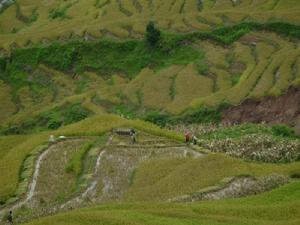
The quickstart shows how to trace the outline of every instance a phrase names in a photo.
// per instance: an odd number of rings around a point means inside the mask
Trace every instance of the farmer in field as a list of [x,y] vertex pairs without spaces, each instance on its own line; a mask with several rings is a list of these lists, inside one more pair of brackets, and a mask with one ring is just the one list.
[[7,217],[7,221],[9,224],[13,224],[13,216],[12,211],[10,211]]
[[185,140],[187,144],[191,141],[192,137],[192,133],[190,131],[186,131],[185,134]]
[[132,144],[135,144],[136,142],[136,131],[133,129],[130,130],[131,141],[132,139]]

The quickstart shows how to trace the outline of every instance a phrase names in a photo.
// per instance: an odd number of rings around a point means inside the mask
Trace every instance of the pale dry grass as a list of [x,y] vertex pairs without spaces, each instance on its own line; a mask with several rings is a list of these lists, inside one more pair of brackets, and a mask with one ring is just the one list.
[[173,114],[177,114],[183,111],[190,102],[194,99],[200,97],[204,97],[209,95],[212,93],[213,85],[213,81],[209,78],[199,74],[194,64],[189,64],[177,74],[174,87],[175,97],[174,99],[166,108],[167,111]]

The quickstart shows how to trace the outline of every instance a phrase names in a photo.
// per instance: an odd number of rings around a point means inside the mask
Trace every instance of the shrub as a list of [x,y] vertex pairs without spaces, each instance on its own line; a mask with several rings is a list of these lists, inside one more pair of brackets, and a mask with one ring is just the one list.
[[162,113],[155,111],[151,111],[153,112],[149,112],[144,118],[144,120],[148,121],[160,126],[160,127],[164,127],[169,123],[171,122],[171,119],[169,115],[165,114],[160,114]]
[[229,104],[225,102],[216,107],[210,107],[204,106],[195,111],[192,112],[181,117],[179,120],[184,122],[185,123],[218,123],[220,122],[222,118],[222,114],[223,110],[227,108],[229,105]]
[[292,178],[296,179],[300,179],[300,172],[294,172],[289,176]]
[[146,41],[149,45],[153,47],[156,46],[160,39],[161,33],[155,26],[153,22],[149,22],[146,28]]
[[272,128],[273,134],[277,136],[286,137],[294,137],[295,135],[295,133],[293,129],[287,126],[282,124],[277,124],[279,125],[274,125]]
[[66,111],[65,118],[65,123],[68,124],[80,121],[88,117],[89,113],[88,111],[79,105],[73,105],[70,109]]
[[4,72],[6,68],[6,62],[5,58],[1,58],[0,56],[0,72]]
[[93,113],[83,108],[80,104],[73,105],[62,105],[64,106],[54,108],[48,111],[43,112],[35,117],[29,118],[22,122],[18,124],[11,124],[7,127],[0,128],[0,134],[6,135],[21,134],[27,134],[36,132],[40,131],[51,130],[55,130],[62,126],[62,125],[66,125],[77,122],[86,118]]
[[51,118],[48,123],[47,126],[48,129],[53,130],[57,129],[61,126],[63,122],[61,121],[56,120],[58,119]]

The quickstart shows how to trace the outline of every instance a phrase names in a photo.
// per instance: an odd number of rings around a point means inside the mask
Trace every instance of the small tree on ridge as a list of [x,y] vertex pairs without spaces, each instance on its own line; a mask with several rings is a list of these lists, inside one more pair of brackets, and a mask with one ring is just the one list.
[[161,34],[160,30],[155,27],[154,22],[152,22],[152,21],[148,23],[146,30],[146,41],[150,46],[155,47],[158,43],[160,39]]

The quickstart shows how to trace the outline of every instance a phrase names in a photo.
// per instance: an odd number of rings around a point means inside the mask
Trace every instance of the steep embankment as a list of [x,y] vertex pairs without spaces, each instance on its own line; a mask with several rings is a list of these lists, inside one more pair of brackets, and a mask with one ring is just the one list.
[[282,96],[276,97],[266,97],[259,100],[245,100],[242,104],[238,106],[230,107],[223,112],[222,122],[227,123],[245,123],[249,122],[258,123],[264,122],[272,124],[287,124],[295,128],[296,132],[300,134],[300,88],[289,88]]

